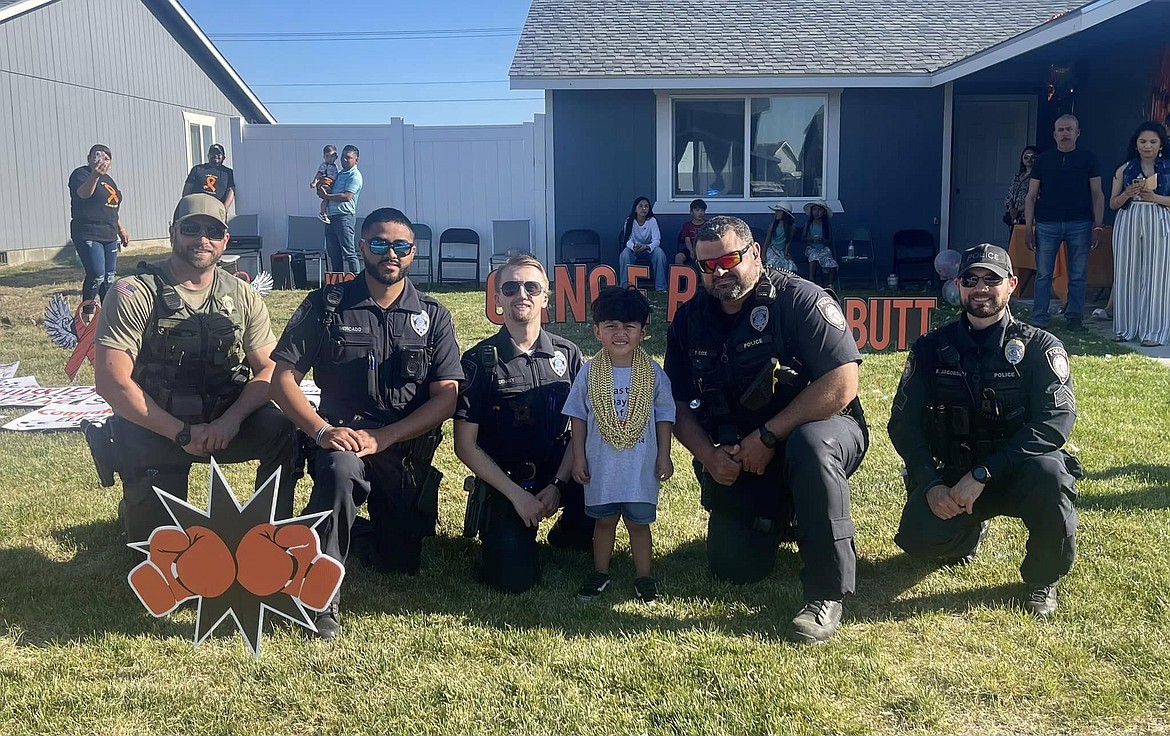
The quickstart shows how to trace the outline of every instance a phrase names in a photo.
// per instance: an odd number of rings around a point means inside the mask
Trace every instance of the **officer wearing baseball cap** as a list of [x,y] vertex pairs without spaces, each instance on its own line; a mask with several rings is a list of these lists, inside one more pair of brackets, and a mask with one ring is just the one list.
[[222,202],[225,210],[230,210],[235,198],[235,190],[234,173],[232,169],[224,165],[226,155],[223,145],[213,144],[209,147],[207,163],[197,164],[190,171],[185,181],[183,192],[184,196],[194,193],[203,193],[211,196]]
[[113,469],[121,475],[124,496],[118,510],[130,542],[145,541],[156,527],[174,523],[153,490],[157,487],[184,500],[187,496],[190,465],[213,458],[221,464],[260,459],[257,488],[279,469],[278,517],[291,517],[295,480],[292,473],[295,431],[290,421],[268,400],[269,382],[275,366],[270,356],[276,340],[264,301],[248,284],[216,267],[228,243],[227,216],[222,202],[199,192],[182,198],[175,210],[170,231],[171,257],[160,265],[139,263],[135,274],[118,280],[105,298],[96,330],[95,381],[97,392],[110,404],[115,416],[100,430],[114,447]]
[[948,564],[971,563],[988,528],[988,520],[996,516],[1020,517],[1030,534],[1020,571],[1026,586],[1024,608],[1042,618],[1056,610],[1058,581],[1071,569],[1075,556],[1075,478],[1084,477],[1079,461],[1063,449],[1076,419],[1076,404],[1068,356],[1062,343],[1050,333],[1014,319],[1007,304],[1017,282],[1008,253],[1001,247],[984,243],[964,251],[957,280],[963,312],[958,319],[921,337],[911,349],[893,404],[888,432],[906,467],[907,500],[894,542],[909,554],[939,559]]

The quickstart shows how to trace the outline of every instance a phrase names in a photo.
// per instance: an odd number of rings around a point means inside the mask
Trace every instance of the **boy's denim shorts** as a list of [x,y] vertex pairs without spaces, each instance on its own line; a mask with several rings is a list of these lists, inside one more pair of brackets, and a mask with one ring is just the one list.
[[628,522],[641,525],[647,525],[653,523],[656,519],[656,504],[641,502],[626,502],[624,503],[613,503],[597,505],[587,505],[585,509],[586,515],[593,519],[605,518],[620,515]]

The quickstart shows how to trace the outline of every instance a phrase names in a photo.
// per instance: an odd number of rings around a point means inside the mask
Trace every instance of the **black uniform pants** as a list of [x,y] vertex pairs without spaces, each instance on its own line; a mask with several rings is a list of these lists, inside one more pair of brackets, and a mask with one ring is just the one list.
[[398,445],[374,454],[360,457],[351,452],[318,450],[314,457],[314,486],[305,514],[329,511],[329,516],[316,527],[322,543],[322,551],[344,564],[351,547],[351,533],[359,506],[367,502],[373,531],[374,565],[386,572],[414,574],[420,570],[422,538],[434,534],[436,517],[418,510],[419,490],[415,475]]
[[[120,417],[113,417],[111,427],[114,441],[119,453],[118,465],[123,484],[122,518],[129,542],[145,541],[156,527],[175,524],[152,488],[157,487],[183,500],[187,500],[190,467],[194,463],[208,463],[208,458],[191,455],[170,440]],[[241,423],[240,430],[225,449],[214,454],[217,463],[226,464],[259,459],[255,488],[259,488],[278,468],[281,474],[277,495],[277,519],[293,516],[293,497],[296,481],[292,472],[295,453],[295,427],[274,404],[266,404],[251,414]]]
[[[786,440],[782,455],[779,450],[763,476],[741,473],[732,489],[765,494],[790,493],[797,524],[797,542],[802,561],[801,578],[805,600],[839,600],[855,591],[856,561],[854,526],[851,517],[848,478],[858,469],[868,446],[865,432],[853,418],[841,415],[799,426]],[[707,546],[708,560],[713,576],[736,583],[748,583],[763,580],[774,568],[784,520],[762,519],[748,510],[720,510],[716,503],[709,518]]]
[[[518,593],[528,590],[541,582],[536,539],[538,528],[526,526],[507,497],[491,488],[486,498],[487,508],[484,525],[480,533],[481,543],[482,579],[485,585],[504,592]],[[584,513],[583,490],[579,484],[570,483],[562,494],[562,513],[548,535],[549,545],[559,547],[590,550],[594,521]]]
[[894,542],[910,555],[942,559],[959,558],[972,553],[978,543],[981,522],[997,516],[1020,517],[1029,533],[1025,557],[1020,567],[1022,578],[1029,586],[1038,587],[1055,583],[1070,570],[1075,558],[1075,532],[1077,516],[1073,503],[1075,499],[1074,479],[1067,469],[1065,453],[1058,451],[1030,458],[1015,468],[1004,478],[992,478],[973,505],[972,514],[963,513],[946,521],[934,515],[926,501],[926,488],[915,489],[908,497]]

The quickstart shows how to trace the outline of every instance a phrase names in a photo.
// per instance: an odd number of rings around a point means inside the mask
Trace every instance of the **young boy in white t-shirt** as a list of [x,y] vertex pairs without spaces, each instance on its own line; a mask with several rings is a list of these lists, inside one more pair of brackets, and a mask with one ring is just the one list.
[[586,513],[596,520],[593,540],[594,570],[586,579],[576,595],[582,603],[597,599],[610,583],[609,570],[619,519],[624,519],[635,565],[635,594],[643,603],[652,603],[658,596],[657,581],[651,576],[652,540],[650,525],[655,519],[660,484],[674,474],[670,451],[675,409],[668,378],[662,368],[649,358],[640,345],[645,336],[651,306],[644,295],[632,287],[605,287],[592,304],[594,332],[603,347],[582,368],[572,386],[563,413],[572,419],[573,478],[584,485]]

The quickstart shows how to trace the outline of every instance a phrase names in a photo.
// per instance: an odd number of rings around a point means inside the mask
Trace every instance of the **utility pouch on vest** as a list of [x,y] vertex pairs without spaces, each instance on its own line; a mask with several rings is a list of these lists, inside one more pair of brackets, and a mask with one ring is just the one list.
[[485,526],[488,505],[487,501],[489,490],[488,486],[474,476],[467,476],[464,481],[464,489],[468,494],[462,535],[467,538],[474,538],[482,532]]
[[83,432],[93,460],[101,486],[105,488],[113,487],[115,483],[114,475],[119,466],[117,462],[118,454],[109,421],[103,422],[94,422],[87,419],[81,421],[81,428]]
[[776,372],[781,367],[777,357],[771,357],[747,385],[739,399],[741,406],[751,412],[760,411],[772,400],[776,383]]

